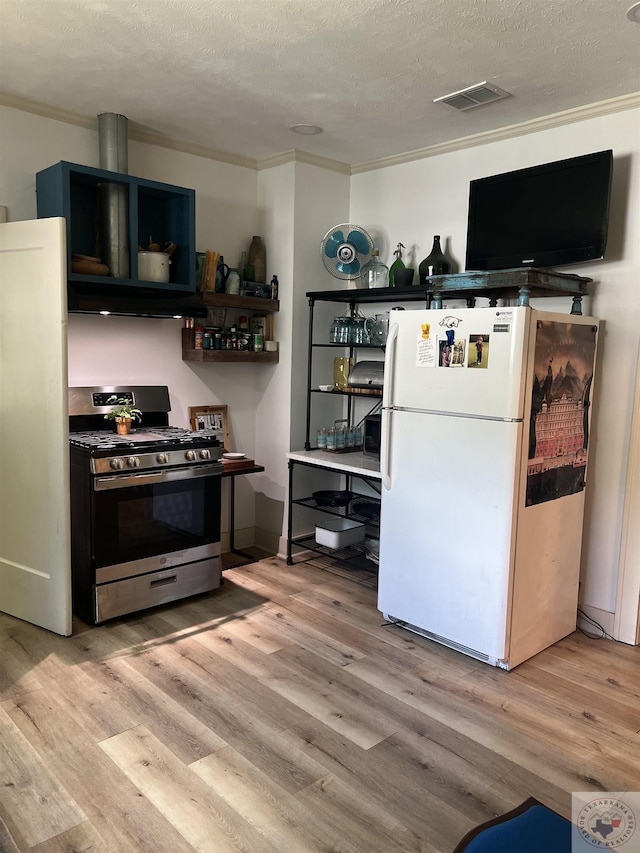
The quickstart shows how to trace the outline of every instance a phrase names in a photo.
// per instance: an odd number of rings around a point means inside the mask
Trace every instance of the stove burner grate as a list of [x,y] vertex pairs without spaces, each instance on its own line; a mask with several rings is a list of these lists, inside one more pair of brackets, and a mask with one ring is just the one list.
[[154,427],[145,429],[132,430],[130,434],[123,436],[104,430],[88,430],[69,433],[70,444],[78,447],[96,451],[114,449],[123,451],[128,448],[153,447],[162,447],[166,448],[171,445],[180,445],[216,443],[218,435],[201,431],[195,432],[177,427]]

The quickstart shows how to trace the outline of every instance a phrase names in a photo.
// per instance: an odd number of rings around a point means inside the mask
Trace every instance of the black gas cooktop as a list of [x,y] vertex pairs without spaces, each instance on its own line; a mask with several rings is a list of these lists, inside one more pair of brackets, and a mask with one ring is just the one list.
[[95,451],[116,449],[122,451],[129,448],[145,447],[150,448],[170,445],[213,446],[219,443],[217,434],[206,430],[198,431],[192,431],[177,427],[155,427],[134,429],[127,435],[118,435],[115,431],[103,430],[70,432],[69,437],[71,445]]

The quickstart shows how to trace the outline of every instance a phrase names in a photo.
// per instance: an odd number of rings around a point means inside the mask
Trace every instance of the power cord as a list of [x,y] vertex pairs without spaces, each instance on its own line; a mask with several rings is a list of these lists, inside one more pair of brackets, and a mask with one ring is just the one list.
[[591,639],[601,639],[605,638],[613,640],[617,642],[613,636],[606,632],[602,625],[586,614],[582,609],[578,608],[578,616],[585,621],[589,623],[597,629],[601,633],[597,634],[594,634],[587,631],[577,625],[577,630],[581,632],[584,635]]

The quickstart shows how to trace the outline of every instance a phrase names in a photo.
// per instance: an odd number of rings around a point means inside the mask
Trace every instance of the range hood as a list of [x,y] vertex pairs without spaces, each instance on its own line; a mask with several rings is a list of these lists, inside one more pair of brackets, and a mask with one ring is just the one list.
[[127,286],[109,285],[69,281],[68,286],[68,312],[73,313],[106,314],[164,319],[170,318],[189,317],[203,318],[207,316],[207,308],[200,293],[185,293],[181,291],[173,291]]

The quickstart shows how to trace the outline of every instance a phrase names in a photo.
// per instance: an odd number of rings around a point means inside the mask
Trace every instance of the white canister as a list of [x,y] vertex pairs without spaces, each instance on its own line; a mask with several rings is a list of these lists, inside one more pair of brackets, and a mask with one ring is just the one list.
[[230,269],[225,284],[225,293],[231,295],[240,295],[240,275],[238,270]]
[[161,252],[147,251],[138,251],[138,279],[148,281],[165,282],[169,282],[170,278],[170,255]]

